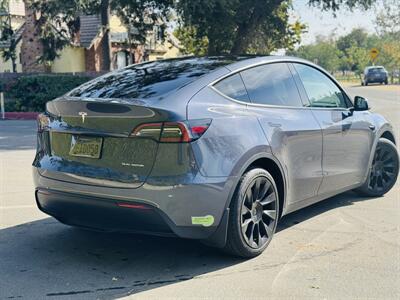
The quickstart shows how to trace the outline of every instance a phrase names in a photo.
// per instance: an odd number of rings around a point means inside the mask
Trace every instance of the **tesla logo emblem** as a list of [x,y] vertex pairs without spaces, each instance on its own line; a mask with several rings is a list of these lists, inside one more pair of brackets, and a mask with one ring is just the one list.
[[79,112],[79,116],[83,117],[82,118],[82,123],[86,122],[85,121],[85,117],[87,116],[87,113],[85,112]]

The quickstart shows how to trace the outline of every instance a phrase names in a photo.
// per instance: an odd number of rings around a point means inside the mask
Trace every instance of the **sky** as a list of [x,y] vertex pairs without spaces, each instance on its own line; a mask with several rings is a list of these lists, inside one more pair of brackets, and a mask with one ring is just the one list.
[[[293,0],[293,10],[292,14],[294,18],[300,18],[300,22],[308,24],[308,32],[302,35],[302,45],[310,44],[315,41],[315,37],[319,35],[327,36],[331,36],[332,32],[337,36],[345,35],[355,28],[363,28],[368,32],[375,33],[374,24],[375,15],[376,11],[376,7],[366,11],[364,10],[357,9],[352,12],[347,9],[341,9],[337,14],[336,19],[331,12],[323,12],[318,8],[309,7],[307,4],[308,0]],[[378,0],[378,8],[380,1]]]

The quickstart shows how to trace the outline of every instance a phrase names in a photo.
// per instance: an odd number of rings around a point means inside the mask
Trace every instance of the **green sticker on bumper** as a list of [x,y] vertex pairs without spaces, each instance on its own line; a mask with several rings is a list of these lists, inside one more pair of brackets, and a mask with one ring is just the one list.
[[205,227],[208,227],[213,225],[214,221],[214,217],[211,215],[206,215],[208,216],[196,217],[192,217],[192,224],[195,225],[201,225]]

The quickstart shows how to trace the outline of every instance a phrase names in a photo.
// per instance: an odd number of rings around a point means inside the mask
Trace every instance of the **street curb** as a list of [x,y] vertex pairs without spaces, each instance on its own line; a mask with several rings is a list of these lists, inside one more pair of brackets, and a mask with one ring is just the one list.
[[[5,112],[5,119],[8,120],[36,120],[39,113],[37,112]],[[1,118],[1,114],[0,116]]]

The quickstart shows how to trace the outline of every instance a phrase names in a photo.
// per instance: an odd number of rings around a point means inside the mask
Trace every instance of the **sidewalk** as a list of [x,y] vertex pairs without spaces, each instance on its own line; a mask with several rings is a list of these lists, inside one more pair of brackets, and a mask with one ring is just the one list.
[[[39,113],[37,112],[5,112],[5,119],[10,120],[35,120],[37,117]],[[0,120],[2,120],[1,117]]]

